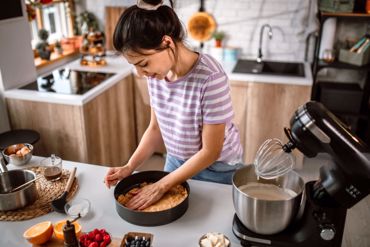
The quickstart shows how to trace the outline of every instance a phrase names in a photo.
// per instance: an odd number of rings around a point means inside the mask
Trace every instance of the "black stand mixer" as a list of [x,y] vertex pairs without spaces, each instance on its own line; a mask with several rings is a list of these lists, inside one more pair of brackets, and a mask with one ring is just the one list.
[[236,214],[233,218],[233,232],[240,239],[242,246],[271,246],[284,247],[293,246],[340,247],[341,245],[347,209],[353,206],[370,193],[370,150],[360,139],[351,133],[349,129],[320,103],[311,101],[300,107],[290,121],[290,129],[285,128],[285,133],[290,141],[282,147],[287,151],[297,148],[307,157],[313,157],[322,152],[327,153],[335,160],[333,165],[320,167],[320,180],[305,183],[305,200],[294,222],[281,232],[273,235],[263,235],[252,232],[243,225]]

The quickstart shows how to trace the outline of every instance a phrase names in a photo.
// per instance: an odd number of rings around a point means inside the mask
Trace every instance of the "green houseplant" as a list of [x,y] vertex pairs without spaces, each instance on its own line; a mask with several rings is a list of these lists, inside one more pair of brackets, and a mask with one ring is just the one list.
[[44,29],[40,29],[38,32],[38,36],[40,40],[37,44],[36,47],[36,49],[41,59],[50,60],[51,50],[50,50],[48,41],[49,33],[48,31]]
[[216,31],[213,33],[213,37],[215,40],[215,47],[222,47],[222,41],[225,37],[225,33],[222,31]]

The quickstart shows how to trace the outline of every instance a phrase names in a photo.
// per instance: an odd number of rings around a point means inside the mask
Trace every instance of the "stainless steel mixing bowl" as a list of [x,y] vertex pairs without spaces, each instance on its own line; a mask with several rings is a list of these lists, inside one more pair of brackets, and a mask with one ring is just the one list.
[[17,187],[37,177],[34,172],[26,170],[22,170],[16,169],[18,170],[3,171],[5,172],[0,173],[0,211],[5,211],[18,209],[24,207],[33,203],[38,197],[36,183],[34,182],[21,189],[17,190],[13,192],[8,192],[12,189]]
[[[241,222],[250,230],[256,233],[268,235],[280,232],[288,226],[296,216],[303,201],[302,197],[304,188],[304,181],[296,172],[292,171],[273,180],[257,179],[253,165],[248,165],[237,170],[233,176],[233,202],[236,213]],[[289,189],[295,192],[297,194],[290,199],[282,200],[264,200],[252,197],[246,194],[239,189],[242,186],[251,183],[256,183],[271,184],[279,186],[280,188]]]

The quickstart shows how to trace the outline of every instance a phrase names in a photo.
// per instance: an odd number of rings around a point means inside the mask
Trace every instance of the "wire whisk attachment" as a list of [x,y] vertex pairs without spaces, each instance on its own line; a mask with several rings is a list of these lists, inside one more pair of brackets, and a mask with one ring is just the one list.
[[293,167],[295,163],[295,159],[289,149],[284,148],[285,145],[277,138],[267,139],[259,148],[256,154],[255,161],[254,161],[256,176],[266,179],[273,179],[283,175],[290,171]]

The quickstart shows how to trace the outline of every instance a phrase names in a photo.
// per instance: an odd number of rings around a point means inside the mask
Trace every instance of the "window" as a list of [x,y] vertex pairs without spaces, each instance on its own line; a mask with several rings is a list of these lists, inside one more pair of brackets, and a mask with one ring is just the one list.
[[43,28],[47,30],[49,33],[48,43],[53,43],[65,37],[69,37],[73,36],[73,30],[70,13],[69,6],[69,2],[61,1],[55,1],[50,4],[39,5],[35,7],[36,13],[35,19],[29,22],[31,30],[32,40],[31,42],[34,49],[39,40],[38,35],[38,31]]

